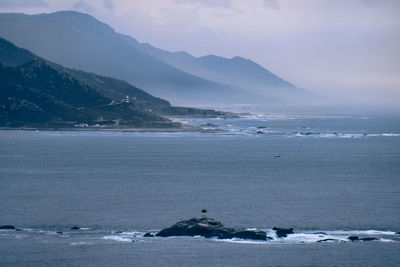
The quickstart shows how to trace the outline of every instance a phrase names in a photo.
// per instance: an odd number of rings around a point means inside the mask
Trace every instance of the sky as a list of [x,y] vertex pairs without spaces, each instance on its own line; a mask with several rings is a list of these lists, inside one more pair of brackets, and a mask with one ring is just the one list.
[[108,24],[118,32],[130,35],[139,41],[149,43],[157,47],[171,51],[186,51],[196,56],[212,54],[228,57],[239,56],[253,60],[279,76],[300,87],[335,98],[363,103],[371,103],[400,105],[400,0],[394,0],[67,0],[0,0],[0,12],[47,13],[59,10],[74,10],[87,13]]

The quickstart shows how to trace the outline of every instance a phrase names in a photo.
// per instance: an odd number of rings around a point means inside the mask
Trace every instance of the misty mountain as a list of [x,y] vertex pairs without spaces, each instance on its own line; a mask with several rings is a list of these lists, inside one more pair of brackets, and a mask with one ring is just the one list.
[[226,58],[214,55],[209,55],[201,57],[195,57],[184,51],[175,52],[171,52],[154,47],[146,43],[141,43],[129,36],[124,35],[124,39],[138,50],[157,58],[179,69],[196,76],[216,82],[228,85],[240,89],[248,94],[253,94],[253,98],[248,98],[254,101],[261,100],[262,102],[275,101],[282,103],[304,103],[317,101],[321,101],[322,97],[318,96],[312,92],[299,88],[269,71],[260,65],[251,60],[240,57]]
[[249,87],[262,87],[266,88],[270,87],[291,88],[295,90],[295,86],[267,70],[260,65],[248,59],[245,59],[237,56],[230,59],[218,56],[211,55],[200,57],[195,57],[184,51],[176,52],[171,52],[154,47],[146,43],[141,43],[129,36],[125,36],[125,39],[137,49],[147,54],[157,58],[179,69],[184,70],[189,73],[212,81],[237,86],[244,88]]
[[179,127],[179,124],[173,123],[159,115],[168,115],[183,116],[187,115],[200,116],[214,116],[223,115],[223,113],[210,110],[205,110],[177,107],[172,107],[168,101],[154,97],[140,89],[132,86],[124,81],[76,70],[68,69],[43,59],[24,49],[19,48],[1,37],[0,39],[0,125],[4,126],[51,125],[59,127],[72,127],[77,124],[86,124],[104,126],[151,127]]
[[184,103],[209,105],[223,103],[274,103],[278,104],[307,102],[316,100],[315,95],[305,90],[298,88],[284,80],[252,61],[239,57],[229,59],[213,55],[197,58],[185,52],[178,52],[174,53],[159,49],[147,44],[140,43],[131,37],[117,33],[109,26],[88,15],[73,11],[63,11],[55,13],[34,15],[16,14],[0,14],[0,35],[20,46],[28,49],[45,58],[68,67],[123,79],[157,96],[165,98],[176,103]]
[[173,100],[177,98],[188,99],[200,96],[204,99],[213,99],[213,97],[232,95],[234,90],[228,86],[216,83],[200,78],[179,70],[154,57],[148,55],[136,49],[122,38],[120,34],[116,33],[112,28],[88,15],[71,11],[63,11],[50,14],[29,15],[21,14],[0,14],[0,35],[18,46],[25,48],[40,56],[69,68],[74,68],[122,79],[127,81],[141,88],[145,88],[150,93]]

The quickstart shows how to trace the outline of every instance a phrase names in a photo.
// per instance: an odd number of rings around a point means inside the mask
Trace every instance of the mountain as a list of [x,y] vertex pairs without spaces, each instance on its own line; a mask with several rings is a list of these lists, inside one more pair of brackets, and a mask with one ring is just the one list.
[[49,63],[40,59],[36,59],[17,67],[0,66],[0,126],[5,127],[54,127],[61,128],[65,127],[72,128],[78,125],[95,125],[99,127],[113,127],[117,126],[162,128],[167,127],[180,127],[168,120],[138,107],[133,104],[124,102],[114,103],[109,99],[104,97],[89,85],[83,83],[67,73],[55,68]]
[[231,59],[213,55],[199,57],[195,57],[184,51],[176,52],[171,52],[156,48],[146,43],[141,43],[129,36],[124,36],[125,40],[137,49],[143,52],[167,63],[174,67],[187,72],[193,75],[216,82],[243,88],[247,88],[251,91],[257,89],[280,88],[280,90],[305,91],[296,87],[292,84],[286,81],[262,67],[262,66],[248,59],[236,56]]
[[231,95],[234,90],[228,86],[216,83],[200,78],[179,70],[165,63],[134,48],[109,26],[88,15],[71,11],[63,11],[50,14],[29,15],[21,14],[0,14],[0,35],[18,46],[25,48],[40,56],[69,68],[79,69],[125,80],[158,96],[172,100],[176,98],[189,99],[200,95],[205,99],[213,100],[214,97]]
[[240,57],[226,58],[213,55],[209,55],[201,57],[195,57],[184,51],[176,52],[171,52],[156,48],[146,43],[141,43],[129,36],[124,35],[125,40],[138,50],[161,60],[175,67],[193,75],[215,82],[228,85],[237,88],[242,88],[241,90],[247,94],[247,100],[254,102],[260,101],[264,103],[267,102],[276,102],[280,104],[304,104],[317,102],[323,100],[323,98],[313,93],[295,86],[269,71],[260,65],[248,59]]
[[138,88],[132,86],[126,82],[112,78],[76,70],[68,69],[39,57],[27,50],[19,48],[0,37],[0,126],[16,127],[20,126],[43,127],[74,127],[78,125],[97,125],[97,127],[140,127],[163,128],[178,128],[182,126],[160,116],[167,115],[183,116],[187,115],[204,116],[214,116],[223,115],[223,113],[210,110],[202,110],[178,107],[172,107],[168,101],[154,97]]
[[131,37],[117,33],[107,25],[86,14],[72,11],[62,11],[49,14],[30,15],[10,13],[0,14],[0,35],[20,46],[26,48],[47,59],[70,68],[75,68],[104,75],[123,79],[157,96],[165,98],[175,103],[210,105],[224,103],[250,103],[254,102],[283,104],[293,102],[305,102],[315,98],[313,94],[305,90],[300,89],[267,70],[253,61],[238,57],[229,59],[212,55],[198,58],[192,56],[185,52],[172,53],[138,42]]

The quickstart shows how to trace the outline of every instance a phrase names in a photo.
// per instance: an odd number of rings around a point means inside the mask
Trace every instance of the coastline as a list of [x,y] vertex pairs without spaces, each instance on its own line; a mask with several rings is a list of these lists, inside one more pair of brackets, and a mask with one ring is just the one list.
[[164,132],[168,133],[169,132],[188,132],[207,133],[220,132],[224,130],[216,128],[217,129],[212,129],[187,125],[179,128],[158,128],[144,127],[140,128],[130,127],[102,127],[104,128],[96,127],[67,127],[63,128],[51,127],[0,127],[0,131],[97,131],[102,132],[100,131],[131,132],[148,132],[153,133],[160,132],[160,133]]

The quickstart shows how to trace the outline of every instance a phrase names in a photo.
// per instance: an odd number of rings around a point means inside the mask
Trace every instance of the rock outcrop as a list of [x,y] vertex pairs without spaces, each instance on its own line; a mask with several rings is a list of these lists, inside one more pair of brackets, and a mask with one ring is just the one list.
[[272,238],[267,236],[266,232],[262,231],[255,231],[242,229],[238,229],[230,227],[225,226],[220,222],[210,218],[193,218],[189,220],[184,220],[179,222],[168,228],[162,230],[155,235],[159,237],[182,236],[202,236],[206,238],[210,238],[214,237],[220,239],[229,239],[236,238],[254,240],[267,240]]
[[293,233],[293,228],[286,229],[284,228],[273,227],[272,231],[273,230],[276,231],[276,235],[280,238],[283,237],[287,237],[288,234],[293,234],[294,232]]
[[145,233],[143,237],[155,237],[155,235],[149,232]]
[[3,230],[15,230],[16,229],[15,226],[11,225],[2,225],[1,227],[0,225],[0,229]]
[[352,241],[375,241],[379,240],[378,238],[370,237],[359,238],[358,236],[349,236],[348,239]]

